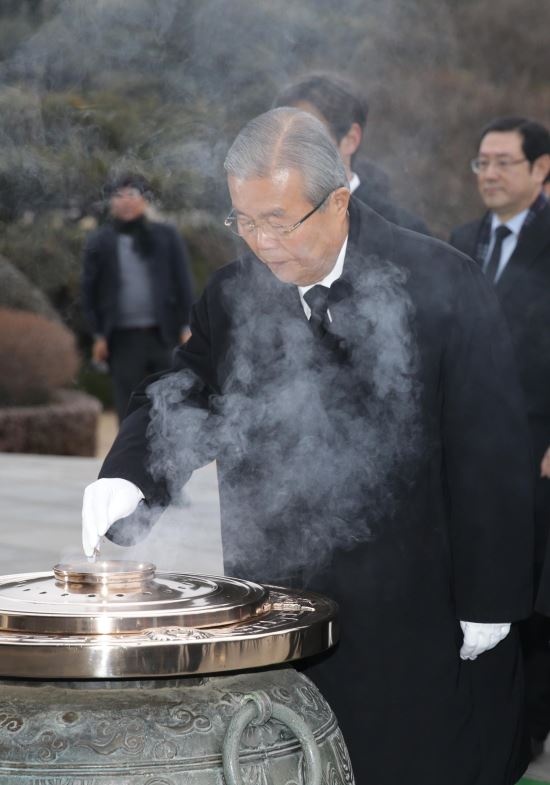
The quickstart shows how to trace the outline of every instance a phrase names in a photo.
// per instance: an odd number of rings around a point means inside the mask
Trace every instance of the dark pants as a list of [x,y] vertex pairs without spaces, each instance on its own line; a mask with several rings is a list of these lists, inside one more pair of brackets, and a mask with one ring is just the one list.
[[168,369],[171,365],[173,347],[166,345],[161,339],[160,334],[157,328],[115,329],[109,339],[109,362],[113,383],[114,400],[119,422],[123,419],[126,413],[131,394],[138,384],[148,375]]
[[[527,718],[530,736],[542,742],[550,731],[550,618],[536,613],[530,618],[520,623],[520,631],[525,663],[527,706]],[[550,554],[548,536],[550,525],[550,479],[540,477],[540,464],[543,456],[550,444],[550,420],[546,418],[530,418],[536,473],[535,510],[535,573],[537,587],[544,600],[543,604],[545,608],[550,608]]]
[[527,711],[527,721],[531,738],[544,742],[550,730],[550,619],[539,614],[535,614],[520,624],[521,637],[525,663]]

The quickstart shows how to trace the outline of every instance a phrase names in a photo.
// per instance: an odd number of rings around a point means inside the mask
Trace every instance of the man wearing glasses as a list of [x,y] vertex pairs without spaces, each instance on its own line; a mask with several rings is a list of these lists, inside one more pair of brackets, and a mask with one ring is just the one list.
[[[89,556],[105,531],[114,542],[128,543],[139,508],[167,502],[196,467],[217,458],[226,574],[270,583],[315,589],[334,597],[340,605],[342,634],[338,648],[306,669],[332,705],[348,745],[357,785],[512,785],[522,772],[519,717],[523,700],[516,629],[509,624],[530,614],[531,602],[529,443],[519,389],[515,381],[510,347],[494,295],[474,263],[445,244],[390,223],[351,196],[345,170],[336,146],[319,119],[295,108],[277,108],[249,122],[234,141],[225,161],[232,207],[225,224],[243,240],[243,256],[215,273],[193,310],[190,341],[178,350],[174,371],[141,387],[97,481],[86,489],[83,508],[83,545]],[[325,773],[327,781],[352,783],[342,771]]]
[[[482,219],[456,229],[451,235],[451,243],[477,261],[496,292],[512,335],[520,378],[523,387],[534,451],[536,474],[535,520],[535,579],[540,584],[538,606],[542,613],[550,616],[550,560],[546,557],[550,512],[550,206],[542,189],[550,171],[550,134],[542,124],[520,117],[507,117],[494,120],[482,131],[478,153],[472,164],[481,197],[487,210]],[[533,758],[542,751],[543,742],[550,729],[550,619],[537,615],[521,626],[526,660],[529,718]]]

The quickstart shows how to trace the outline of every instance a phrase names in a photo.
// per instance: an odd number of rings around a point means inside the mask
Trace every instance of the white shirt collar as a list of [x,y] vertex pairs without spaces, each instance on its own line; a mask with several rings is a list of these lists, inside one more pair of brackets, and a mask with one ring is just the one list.
[[309,318],[311,314],[311,310],[304,299],[304,294],[315,285],[319,284],[328,288],[331,286],[334,281],[341,277],[343,271],[348,239],[348,236],[346,236],[335,263],[332,269],[322,280],[310,285],[297,287],[298,289],[302,305],[307,318]]
[[502,222],[493,212],[491,222],[491,234],[501,225],[504,225],[508,227],[512,233],[518,236],[529,211],[530,210],[526,209],[519,213],[512,218],[505,222]]
[[351,194],[352,193],[358,188],[360,184],[360,180],[357,174],[356,173],[352,173],[352,177],[349,181],[349,186]]

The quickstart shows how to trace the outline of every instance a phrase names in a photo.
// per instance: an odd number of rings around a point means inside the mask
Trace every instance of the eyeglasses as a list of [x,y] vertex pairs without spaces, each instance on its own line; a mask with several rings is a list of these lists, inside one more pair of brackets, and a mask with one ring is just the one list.
[[278,223],[274,218],[269,218],[259,221],[255,221],[236,213],[233,208],[224,221],[224,225],[234,234],[240,237],[246,237],[256,233],[260,230],[265,234],[277,237],[283,237],[288,235],[293,232],[312,216],[316,212],[317,212],[333,192],[329,192],[317,205],[298,221],[290,225],[285,225]]
[[470,163],[472,171],[476,174],[485,173],[491,164],[493,164],[496,170],[501,173],[506,173],[511,167],[527,161],[529,160],[525,158],[515,160],[504,158],[497,158],[493,159],[489,158],[484,158],[476,157]]

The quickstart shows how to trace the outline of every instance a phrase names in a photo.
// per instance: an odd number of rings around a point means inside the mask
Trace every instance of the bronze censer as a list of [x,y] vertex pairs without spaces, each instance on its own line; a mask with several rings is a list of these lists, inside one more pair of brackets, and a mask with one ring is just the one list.
[[320,785],[349,785],[354,780],[345,744],[332,711],[312,682],[288,665],[294,661],[326,650],[337,642],[337,606],[328,598],[306,591],[297,592],[230,578],[157,572],[153,564],[122,561],[99,561],[93,563],[57,564],[51,572],[0,576],[0,785]]

